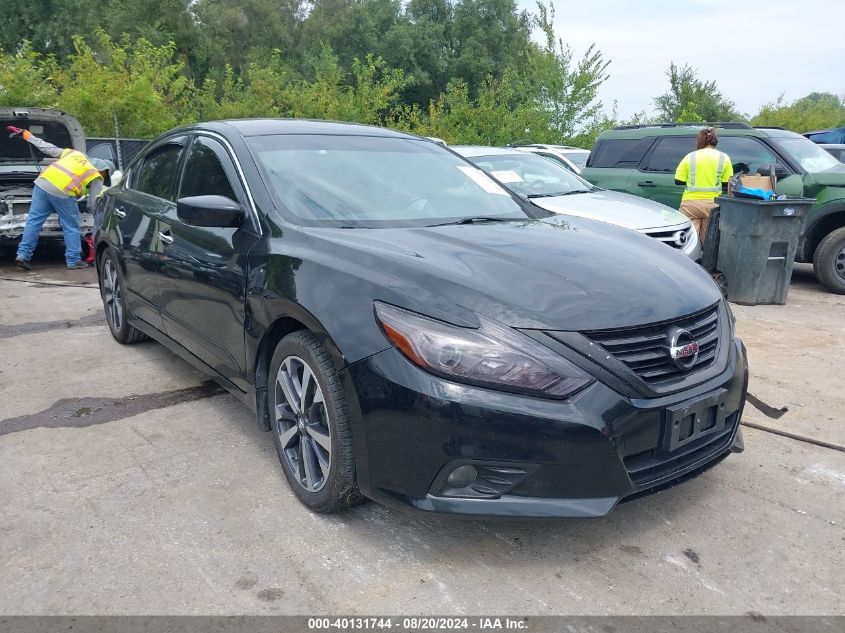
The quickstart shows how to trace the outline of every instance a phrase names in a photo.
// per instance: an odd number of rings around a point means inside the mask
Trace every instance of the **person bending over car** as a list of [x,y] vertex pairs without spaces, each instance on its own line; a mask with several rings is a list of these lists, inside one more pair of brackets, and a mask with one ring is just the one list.
[[58,159],[43,170],[35,181],[30,209],[16,257],[16,263],[22,270],[32,270],[30,262],[42,227],[48,216],[54,211],[58,214],[62,228],[65,245],[65,256],[68,269],[85,269],[89,265],[81,259],[81,248],[78,204],[77,199],[83,195],[88,194],[88,209],[93,212],[95,202],[113,166],[110,161],[86,157],[82,152],[69,148],[60,148],[33,135],[29,131],[7,125],[7,130],[14,136],[20,136],[45,154]]
[[713,128],[704,128],[698,135],[696,142],[697,150],[686,155],[677,167],[675,175],[675,184],[685,186],[679,211],[688,217],[697,230],[701,241],[705,241],[711,211],[716,205],[715,198],[723,193],[733,173],[731,161],[728,155],[716,149],[718,142],[717,134]]

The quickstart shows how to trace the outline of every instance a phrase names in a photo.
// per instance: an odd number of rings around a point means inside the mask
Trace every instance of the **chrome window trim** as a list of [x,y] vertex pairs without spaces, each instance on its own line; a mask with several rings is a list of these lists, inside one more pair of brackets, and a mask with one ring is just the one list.
[[222,135],[216,132],[207,130],[200,129],[194,131],[194,136],[207,136],[216,140],[222,144],[226,150],[235,167],[240,183],[246,194],[252,215],[256,224],[256,230],[261,231],[261,225],[260,220],[251,190],[247,182],[240,162],[230,142]]

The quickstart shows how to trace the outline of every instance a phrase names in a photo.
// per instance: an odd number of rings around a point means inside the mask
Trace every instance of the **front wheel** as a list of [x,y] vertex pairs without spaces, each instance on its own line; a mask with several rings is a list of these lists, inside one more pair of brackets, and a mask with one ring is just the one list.
[[824,238],[816,249],[813,262],[815,274],[818,280],[832,292],[845,295],[845,226],[830,233]]
[[128,323],[124,285],[118,267],[116,258],[111,251],[105,250],[101,258],[99,271],[99,282],[106,319],[113,338],[121,344],[133,344],[146,339],[146,335]]
[[269,375],[272,382],[268,395],[274,441],[280,462],[289,484],[302,503],[318,512],[332,512],[349,507],[362,499],[356,483],[356,471],[351,429],[343,386],[327,349],[310,332],[302,330],[289,335],[280,341],[272,358]]

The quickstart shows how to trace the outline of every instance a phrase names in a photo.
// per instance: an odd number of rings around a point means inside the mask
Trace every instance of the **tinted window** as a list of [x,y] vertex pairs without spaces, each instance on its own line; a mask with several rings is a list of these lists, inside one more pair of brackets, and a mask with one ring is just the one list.
[[654,137],[647,137],[642,139],[611,139],[598,141],[590,155],[586,166],[595,168],[634,167],[639,164],[648,149],[654,141]]
[[221,158],[229,159],[224,149],[218,142],[204,137],[198,137],[191,146],[186,162],[180,190],[179,197],[185,197],[201,195],[218,195],[237,200],[225,170],[221,162]]
[[136,190],[164,199],[173,201],[173,191],[175,179],[183,146],[180,144],[170,143],[155,149],[145,157],[135,186]]
[[[751,174],[758,173],[759,169],[765,167],[768,175],[768,166],[773,163],[780,162],[777,158],[769,149],[756,139],[745,137],[724,137],[719,139],[717,148],[725,153],[730,157],[735,173],[746,171]],[[798,139],[808,144],[813,145],[804,139]]]
[[651,154],[645,167],[645,171],[666,172],[674,173],[684,156],[696,149],[695,137],[665,137],[660,139]]
[[252,136],[249,140],[271,187],[283,206],[303,223],[336,227],[371,227],[424,226],[478,216],[493,216],[525,220],[527,214],[502,187],[479,169],[457,157],[438,144],[402,137],[340,136],[329,135]]

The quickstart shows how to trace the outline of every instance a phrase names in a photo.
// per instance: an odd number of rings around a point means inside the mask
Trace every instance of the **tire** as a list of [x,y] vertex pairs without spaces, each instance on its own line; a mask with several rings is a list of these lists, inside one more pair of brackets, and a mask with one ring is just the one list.
[[833,231],[824,238],[816,249],[813,260],[814,272],[817,278],[829,291],[839,294],[845,294],[845,226]]
[[128,323],[125,296],[125,287],[116,257],[110,250],[106,250],[101,256],[99,270],[99,283],[107,324],[114,339],[121,344],[134,344],[147,339],[146,335]]
[[301,330],[288,335],[279,342],[270,363],[268,405],[271,416],[271,428],[278,456],[289,485],[301,502],[312,510],[323,513],[335,512],[359,503],[363,498],[358,489],[351,426],[343,386],[327,349],[309,331]]

